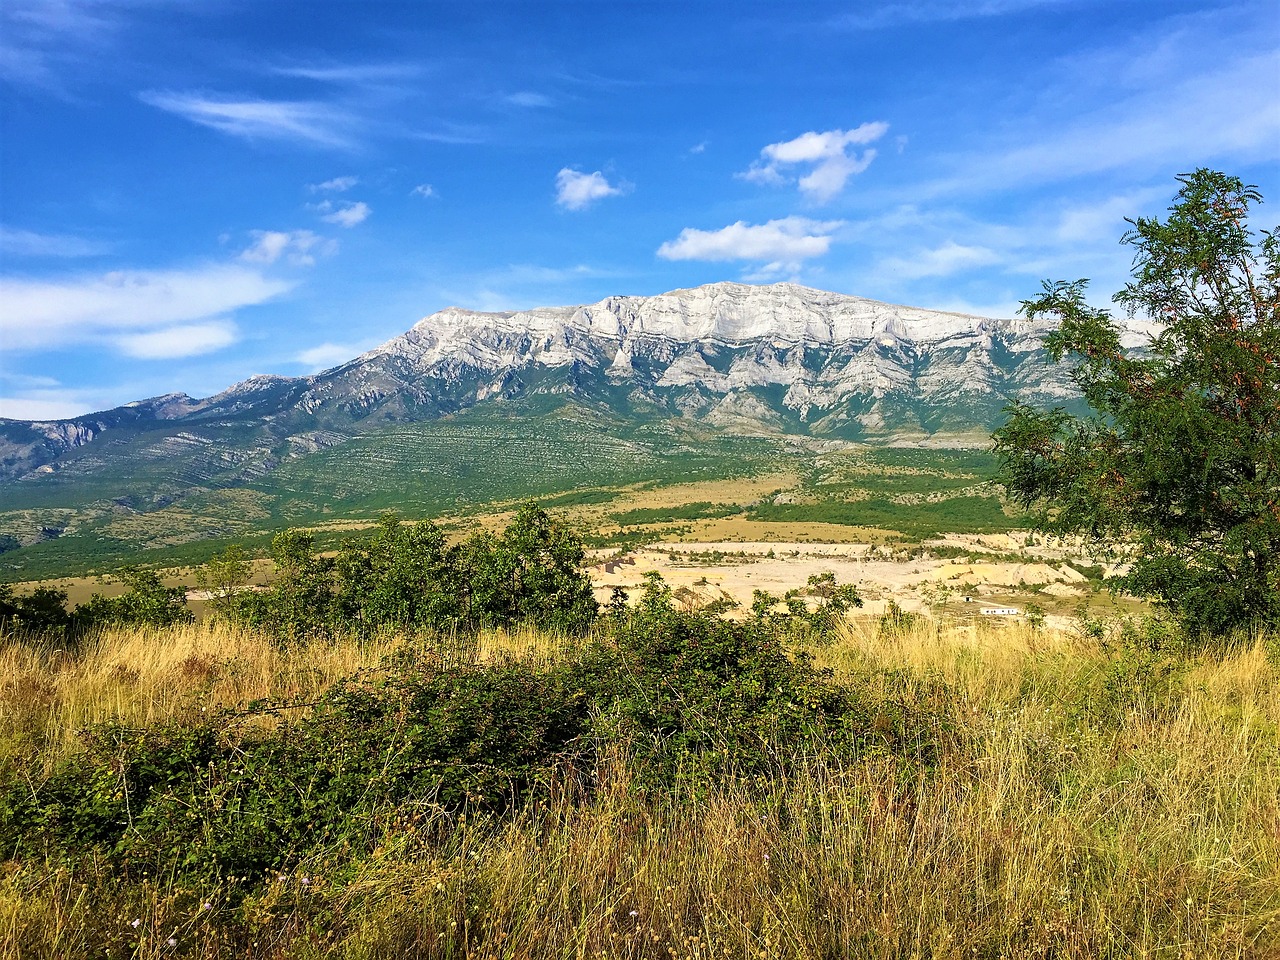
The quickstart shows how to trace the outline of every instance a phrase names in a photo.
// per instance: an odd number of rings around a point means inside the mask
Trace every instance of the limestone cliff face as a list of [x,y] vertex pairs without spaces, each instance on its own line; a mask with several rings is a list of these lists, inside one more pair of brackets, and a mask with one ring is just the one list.
[[649,297],[610,297],[594,304],[489,314],[450,307],[423,319],[402,335],[338,367],[307,377],[256,376],[204,401],[173,394],[54,424],[0,420],[0,477],[15,478],[73,467],[91,473],[113,457],[193,459],[192,474],[231,483],[272,469],[275,464],[395,423],[430,420],[478,405],[531,401],[539,409],[570,399],[622,418],[687,418],[737,432],[802,433],[890,443],[982,435],[1001,420],[1001,408],[1014,396],[1039,404],[1071,403],[1076,397],[1063,368],[1046,366],[1041,346],[1045,323],[973,316],[900,306],[783,283],[767,286],[721,283]]
[[741,409],[743,395],[754,395],[762,409],[761,423],[777,419],[816,424],[833,415],[873,434],[888,423],[915,421],[918,429],[932,433],[925,421],[942,419],[952,428],[988,426],[990,414],[1015,394],[1037,402],[1061,402],[1074,396],[1065,375],[1042,364],[1041,339],[1047,328],[1043,322],[993,319],[893,305],[784,283],[765,287],[722,283],[650,297],[612,297],[588,306],[543,308],[509,313],[478,313],[452,307],[425,318],[405,333],[339,369],[342,384],[320,378],[309,392],[315,397],[349,392],[352,378],[370,385],[392,379],[407,385],[434,383],[450,392],[466,384],[477,402],[502,393],[502,384],[513,373],[551,374],[569,371],[623,388],[657,406],[688,411],[692,394],[702,399],[691,408],[709,413],[728,397]]

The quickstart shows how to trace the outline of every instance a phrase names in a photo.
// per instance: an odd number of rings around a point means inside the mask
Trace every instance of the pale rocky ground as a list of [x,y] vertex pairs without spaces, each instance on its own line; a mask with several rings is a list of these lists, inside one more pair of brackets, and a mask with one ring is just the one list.
[[1096,591],[1084,575],[1063,561],[1073,555],[1066,547],[1042,546],[1027,549],[1022,541],[1006,535],[951,536],[934,542],[992,554],[1025,552],[1027,561],[920,558],[906,559],[890,547],[864,543],[730,541],[668,542],[653,544],[623,554],[598,550],[589,569],[600,602],[607,602],[615,585],[632,592],[642,589],[646,572],[658,572],[684,602],[696,605],[727,597],[748,608],[757,589],[780,595],[793,588],[803,587],[811,575],[833,572],[838,582],[856,585],[864,600],[863,614],[880,615],[892,599],[907,611],[957,618],[984,618],[983,608],[1014,608],[1019,613],[991,619],[1019,619],[1030,603],[1045,610],[1048,627],[1069,628],[1080,604],[1113,610],[1118,606],[1106,591]]

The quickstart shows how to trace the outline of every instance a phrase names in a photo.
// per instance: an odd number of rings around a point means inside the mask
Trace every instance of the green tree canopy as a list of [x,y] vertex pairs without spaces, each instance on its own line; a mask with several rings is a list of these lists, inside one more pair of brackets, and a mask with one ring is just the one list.
[[1247,625],[1280,625],[1280,245],[1274,232],[1255,233],[1249,226],[1250,209],[1263,199],[1256,189],[1222,173],[1202,169],[1178,178],[1181,187],[1166,219],[1137,218],[1121,241],[1135,249],[1131,281],[1112,298],[1132,317],[1141,316],[1160,324],[1146,349],[1129,352],[1122,347],[1120,328],[1109,312],[1086,303],[1086,281],[1046,283],[1040,296],[1022,303],[1025,315],[1055,317],[1060,325],[1044,342],[1052,362],[1072,362],[1072,375],[1093,412],[1085,417],[1013,403],[1007,423],[993,434],[1007,492],[1020,504],[1035,510],[1039,528],[1061,534],[1079,534],[1112,547],[1132,562],[1117,586],[1129,593],[1150,597],[1194,633],[1224,634]]

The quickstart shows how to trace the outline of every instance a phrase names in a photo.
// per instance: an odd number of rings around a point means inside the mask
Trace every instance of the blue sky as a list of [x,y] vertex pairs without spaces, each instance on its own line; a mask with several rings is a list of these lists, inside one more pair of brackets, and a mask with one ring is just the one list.
[[271,2],[267,0],[6,0],[0,8],[0,416],[60,418],[174,390],[205,397],[255,373],[304,374],[350,358],[448,305],[497,310],[652,294],[719,280],[786,281],[912,305],[1007,315],[1046,278],[1092,277],[1098,303],[1124,282],[1130,254],[1117,243],[1126,216],[1159,214],[1170,202],[1176,174],[1207,165],[1242,176],[1269,196],[1258,226],[1280,224],[1280,22],[1275,1],[1227,3],[1126,0],[871,0],[859,3],[648,2]]

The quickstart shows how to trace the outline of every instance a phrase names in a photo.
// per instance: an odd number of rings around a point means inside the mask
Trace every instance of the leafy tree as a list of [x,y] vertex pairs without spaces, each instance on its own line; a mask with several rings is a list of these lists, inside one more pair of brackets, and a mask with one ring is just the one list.
[[446,628],[458,626],[462,616],[455,551],[449,548],[444,534],[434,523],[423,521],[411,524],[403,523],[395,513],[386,513],[380,520],[378,533],[369,544],[349,544],[337,557],[334,614],[337,619],[362,631],[369,631],[388,626],[422,626]]
[[68,594],[63,590],[43,586],[23,595],[15,595],[11,586],[7,584],[0,584],[0,625],[12,629],[19,629],[35,633],[64,635],[71,624],[71,617],[66,608]]
[[512,521],[499,537],[481,533],[470,539],[462,550],[463,578],[469,601],[469,617],[478,624],[506,624],[525,622],[576,633],[587,629],[598,613],[589,578],[580,570],[586,555],[581,541],[572,531],[558,523],[532,501],[522,504]]
[[1058,534],[1081,534],[1128,557],[1132,565],[1116,586],[1152,598],[1193,634],[1223,634],[1251,624],[1280,625],[1280,243],[1275,232],[1253,233],[1248,214],[1262,195],[1233,176],[1202,169],[1178,178],[1181,187],[1166,220],[1137,218],[1121,241],[1135,250],[1131,282],[1113,297],[1131,316],[1141,315],[1161,325],[1145,350],[1127,353],[1111,313],[1085,303],[1086,281],[1046,283],[1040,296],[1022,303],[1026,316],[1051,316],[1061,324],[1044,342],[1054,363],[1070,358],[1073,375],[1093,413],[1084,418],[1014,403],[1007,423],[993,435],[1006,490],[1019,504],[1036,509],[1039,527]]
[[82,630],[114,625],[129,625],[160,627],[193,621],[192,615],[186,607],[185,591],[179,587],[165,587],[156,571],[127,566],[117,574],[129,589],[122,595],[111,598],[97,593],[85,603],[76,607],[72,615],[75,626]]
[[225,605],[228,615],[251,626],[263,629],[283,640],[294,640],[326,632],[329,626],[333,593],[333,560],[317,555],[313,534],[302,530],[290,529],[275,535],[271,545],[271,557],[275,566],[276,578],[269,590],[239,593],[236,602]]
[[210,605],[217,614],[226,616],[239,600],[239,595],[249,583],[251,570],[250,561],[243,547],[238,544],[231,544],[223,551],[213,557],[196,572],[196,586],[208,593]]

